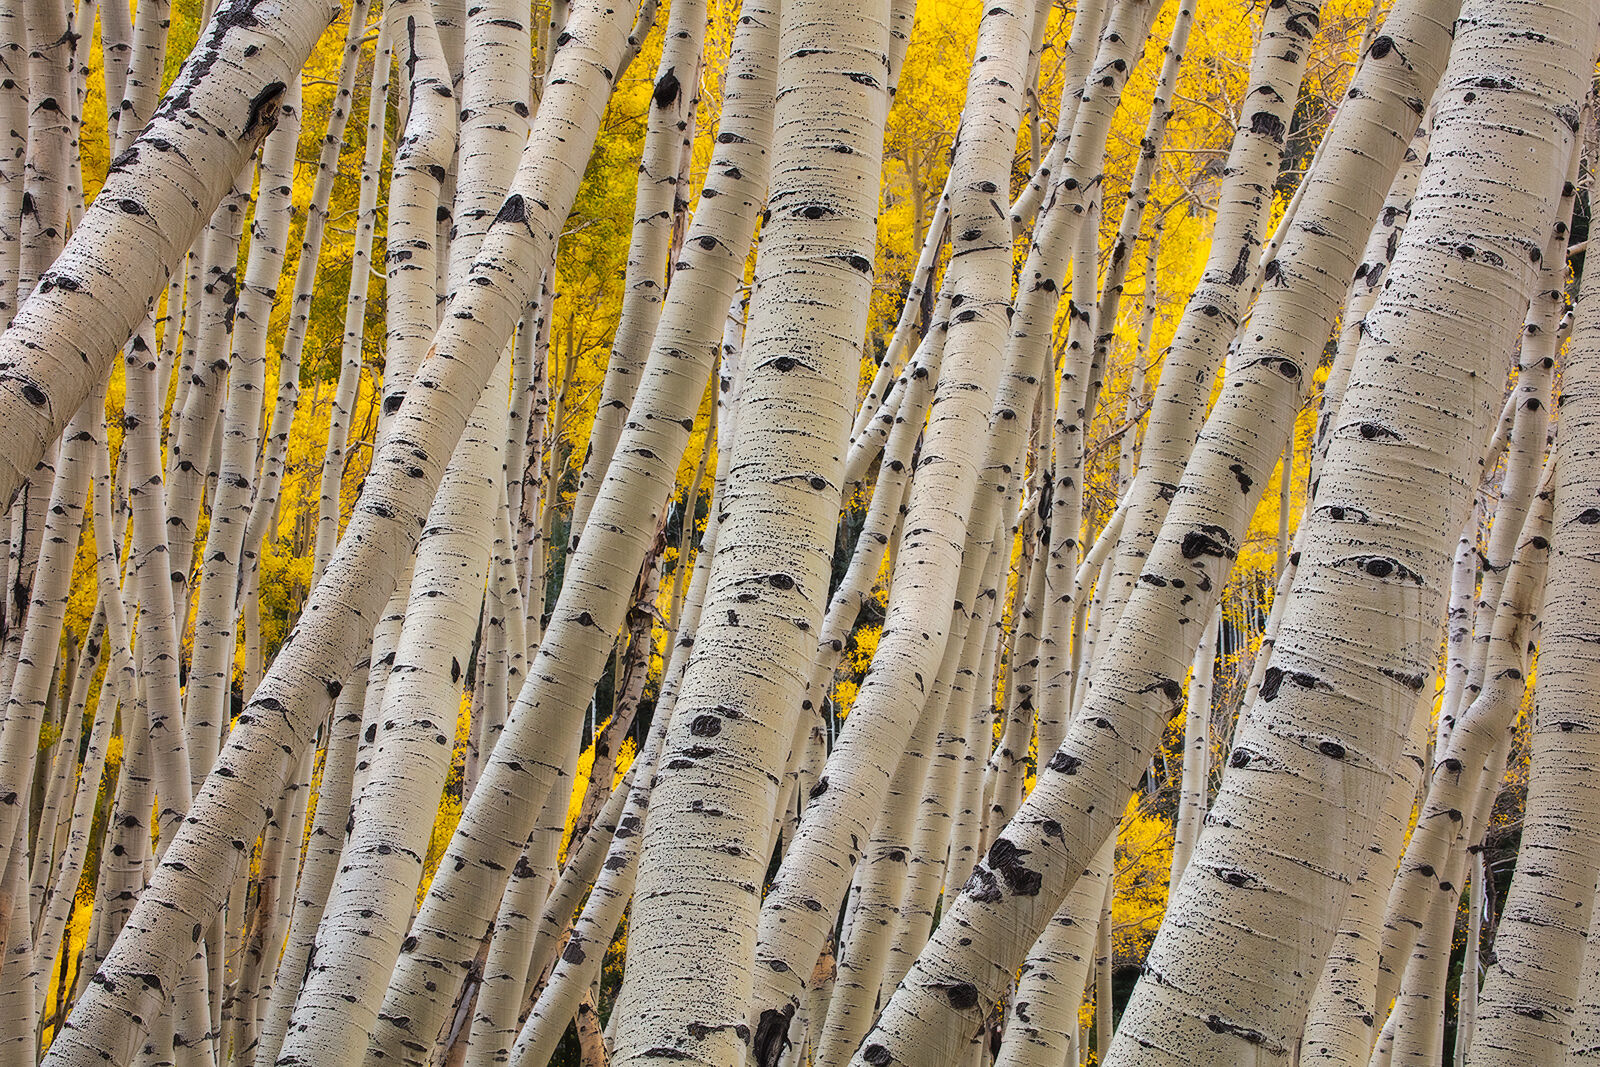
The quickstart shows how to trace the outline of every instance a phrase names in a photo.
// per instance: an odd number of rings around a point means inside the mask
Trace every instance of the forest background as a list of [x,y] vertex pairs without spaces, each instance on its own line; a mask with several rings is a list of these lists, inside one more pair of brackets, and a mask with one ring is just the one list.
[[[1136,253],[1085,452],[1083,545],[1094,542],[1128,476],[1120,441],[1138,433],[1162,354],[1204,264],[1217,185],[1239,115],[1260,8],[1239,0],[1196,0],[1193,32],[1150,201],[1146,238],[1159,237],[1155,271]],[[620,310],[637,171],[664,17],[616,86],[576,203],[560,239],[546,363],[549,401],[543,452],[533,458],[547,488],[548,605],[561,585],[572,499]],[[366,130],[351,121],[340,156],[300,374],[300,396],[288,447],[281,501],[260,557],[258,630],[260,660],[247,657],[242,633],[235,671],[235,708],[261,662],[270,662],[296,620],[311,584],[318,496],[343,340]],[[888,123],[868,351],[880,359],[892,334],[947,171],[982,6],[978,0],[922,0]],[[1216,783],[1304,495],[1317,392],[1313,390],[1288,458],[1261,506],[1224,595],[1209,719]],[[1185,725],[1180,716],[1150,768],[1118,837],[1112,917],[1114,997],[1125,1000],[1165,909]],[[708,395],[683,462],[660,544],[660,578],[652,601],[638,606],[651,617],[649,671],[634,721],[612,773],[620,780],[651,720],[676,593],[708,514],[710,487],[695,474],[716,464]],[[1329,0],[1297,101],[1277,185],[1274,221],[1288,204],[1382,10],[1373,0]],[[370,462],[384,372],[385,275],[373,269],[349,444],[340,461],[341,522],[348,517]],[[324,35],[305,70],[290,249],[299,246],[322,137],[334,100],[346,27],[337,21]],[[1111,128],[1100,225],[1102,268],[1112,245],[1160,67],[1148,60],[1135,68]],[[1012,193],[1022,190],[1054,125],[1071,4],[1053,9],[1018,150]],[[705,66],[699,71],[689,181],[679,200],[692,202],[703,181],[722,95],[722,69],[738,5],[712,0]],[[85,202],[99,190],[109,158],[98,24],[77,52],[89,68],[78,155]],[[1484,851],[1492,897],[1504,893],[1515,861],[1526,756],[1518,738]],[[877,641],[891,559],[849,639],[828,707],[834,727],[845,719]],[[87,522],[74,567],[60,684],[65,687],[94,615],[96,548]],[[97,884],[102,823],[110,801],[103,789],[61,966],[61,988],[71,988]],[[419,900],[459,815],[471,710],[469,698],[460,710],[452,772],[441,796]],[[576,818],[594,756],[594,739],[614,710],[620,646],[591,706],[569,821]],[[163,87],[174,78],[203,24],[199,1],[174,2]],[[288,258],[269,329],[268,353],[278,350],[288,324],[295,259]],[[118,366],[106,398],[111,456],[118,455],[125,383]],[[1464,905],[1452,960],[1446,1039],[1449,1054],[1466,923]],[[611,950],[599,1003],[607,1018],[618,984],[625,927]],[[390,168],[380,166],[376,247],[384,240]],[[365,112],[371,53],[357,74],[353,116]],[[1587,194],[1578,199],[1572,240],[1583,241],[1588,227]],[[115,783],[122,747],[114,737],[102,781]],[[577,1039],[571,1033],[554,1062],[578,1062]],[[858,532],[864,505],[858,501],[840,536]],[[1150,39],[1165,40],[1175,10],[1167,8]],[[60,743],[59,723],[41,736],[41,751]],[[275,396],[277,363],[269,359],[265,395]],[[394,145],[397,107],[391,106],[385,141]],[[860,368],[863,394],[876,368],[871,359]],[[241,268],[250,251],[248,230],[238,255]]]

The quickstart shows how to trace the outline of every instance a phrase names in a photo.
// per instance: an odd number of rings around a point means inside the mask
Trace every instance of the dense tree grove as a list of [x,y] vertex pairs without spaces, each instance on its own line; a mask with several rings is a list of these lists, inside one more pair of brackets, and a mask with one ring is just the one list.
[[0,0],[0,886],[0,1064],[60,1067],[605,1067],[1179,1067],[1575,1066],[1600,1060],[1600,303],[1583,278],[1600,146],[1600,5],[1593,0],[25,0],[21,0]]

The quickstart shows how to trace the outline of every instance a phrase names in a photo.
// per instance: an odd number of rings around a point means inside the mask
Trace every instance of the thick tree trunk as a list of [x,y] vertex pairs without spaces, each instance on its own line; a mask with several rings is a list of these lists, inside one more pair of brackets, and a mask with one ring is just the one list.
[[[789,743],[824,607],[837,508],[870,285],[883,124],[887,110],[888,7],[848,12],[832,0],[784,5],[779,32],[772,193],[755,277],[762,299],[754,304],[746,338],[739,430],[721,503],[716,553],[695,649],[663,748],[663,774],[654,791],[641,856],[615,1056],[622,1065],[682,1059],[730,1063],[744,1056],[752,1036],[745,1025],[755,948],[754,930],[785,746]],[[720,943],[701,937],[707,923],[726,935]],[[682,909],[684,901],[698,901],[702,914]]]
[[[1542,619],[1541,654],[1531,735],[1532,759],[1527,807],[1517,870],[1496,931],[1493,961],[1485,979],[1469,1062],[1484,1065],[1560,1061],[1570,1036],[1598,861],[1590,827],[1600,809],[1592,778],[1600,752],[1593,739],[1600,722],[1594,711],[1600,665],[1593,646],[1597,613],[1592,599],[1600,564],[1600,546],[1588,528],[1596,487],[1595,438],[1600,393],[1595,392],[1596,361],[1600,356],[1600,295],[1586,288],[1564,369],[1557,448],[1552,557]],[[1575,12],[1570,30],[1583,70],[1593,57],[1595,38],[1593,11]]]
[[[1564,117],[1575,105],[1596,44],[1593,13],[1494,1],[1469,5],[1458,30],[1413,218],[1396,256],[1389,289],[1369,319],[1303,541],[1297,583],[1257,704],[1242,722],[1221,790],[1110,1054],[1109,1064],[1210,1061],[1248,1064],[1292,1056],[1313,982],[1322,965],[1383,794],[1380,784],[1398,758],[1412,702],[1435,660],[1451,540],[1466,514],[1481,452],[1493,427],[1499,354],[1509,349],[1536,272],[1526,249],[1542,247],[1560,195],[1560,174],[1529,172],[1531,161],[1572,151],[1572,129]],[[1336,611],[1370,639],[1332,649],[1325,630]],[[1495,195],[1487,216],[1461,193],[1479,182],[1484,190],[1517,186],[1522,196]],[[1438,353],[1441,337],[1471,337],[1476,363]],[[1381,477],[1397,462],[1408,462],[1411,479]],[[1542,35],[1537,50],[1520,47],[1523,28]],[[1485,63],[1498,72],[1497,90],[1483,86]]]

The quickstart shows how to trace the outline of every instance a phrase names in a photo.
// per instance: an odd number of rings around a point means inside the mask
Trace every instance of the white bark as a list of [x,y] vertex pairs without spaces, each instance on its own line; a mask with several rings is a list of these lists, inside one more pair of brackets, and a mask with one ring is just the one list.
[[[1589,531],[1595,482],[1593,365],[1600,346],[1600,298],[1586,289],[1564,368],[1561,425],[1557,443],[1552,556],[1545,600],[1536,702],[1531,727],[1532,761],[1527,806],[1517,868],[1495,935],[1495,958],[1485,978],[1469,1061],[1476,1065],[1561,1061],[1567,1043],[1592,905],[1597,860],[1589,827],[1600,808],[1592,787],[1592,768],[1600,753],[1593,743],[1597,661],[1592,650],[1595,612],[1590,600],[1596,557],[1595,537]],[[1571,30],[1585,72],[1595,48],[1594,12],[1575,13]]]
[[[666,741],[642,848],[615,1054],[617,1063],[730,1062],[744,1056],[752,1036],[746,1020],[756,945],[755,925],[782,767],[822,617],[871,279],[883,125],[887,111],[888,4],[851,13],[834,0],[784,4],[779,31],[772,185],[746,342],[738,433],[719,510],[719,531],[702,620]],[[702,936],[706,923],[727,935],[719,944]],[[700,902],[705,914],[684,911],[686,901]]]
[[1189,682],[1184,724],[1182,769],[1178,813],[1174,828],[1174,841],[1170,883],[1176,886],[1187,866],[1206,811],[1209,789],[1211,746],[1210,728],[1212,684],[1221,611],[1220,606],[1214,611],[1196,653]]
[[138,904],[130,931],[101,969],[101,980],[83,997],[48,1055],[52,1065],[126,1057],[147,1014],[135,1007],[159,996],[179,964],[188,929],[214,917],[241,859],[233,842],[253,838],[265,820],[262,795],[276,796],[289,769],[283,757],[309,743],[313,730],[327,715],[329,678],[341,678],[352,665],[391,589],[396,565],[410,554],[443,467],[537,278],[528,265],[546,259],[557,220],[564,218],[576,193],[585,154],[598,129],[611,68],[604,61],[626,32],[624,13],[584,8],[582,21],[556,61],[567,77],[547,92],[510,198],[491,229],[470,280],[456,291],[435,341],[434,354],[417,378],[424,384],[394,416],[397,425],[378,452],[344,550],[336,552],[293,636],[241,716],[196,803],[195,815],[172,837],[163,864]]
[[583,711],[610,651],[610,641],[595,634],[613,635],[620,629],[638,568],[651,541],[721,337],[721,316],[739,282],[761,190],[765,188],[770,98],[758,59],[737,48],[733,54],[755,78],[739,78],[740,93],[728,93],[712,174],[689,234],[637,402],[650,415],[630,422],[589,524],[589,534],[567,562],[564,584],[526,681],[411,929],[418,944],[400,957],[383,1016],[408,1019],[420,1031],[443,1021],[422,1013],[439,1011],[436,988],[455,984],[479,929],[487,925],[501,887],[537,816],[516,798],[546,795],[562,771],[551,758],[576,742]]
[[[1574,104],[1595,43],[1595,25],[1588,15],[1490,2],[1470,5],[1458,29],[1413,219],[1396,255],[1390,288],[1369,318],[1302,546],[1295,597],[1288,608],[1258,702],[1241,724],[1224,783],[1111,1051],[1109,1063],[1158,1063],[1200,1057],[1243,1063],[1292,1056],[1315,976],[1319,974],[1401,743],[1414,698],[1435,659],[1451,540],[1464,519],[1499,398],[1496,363],[1514,335],[1536,268],[1526,249],[1543,245],[1560,194],[1558,174],[1529,175],[1529,160],[1571,152],[1572,131],[1563,116]],[[1487,218],[1461,196],[1467,186],[1500,189],[1508,182],[1529,189],[1522,197],[1497,196]],[[1432,353],[1455,329],[1474,339],[1476,362]],[[1326,622],[1337,612],[1363,640],[1332,648]],[[1537,53],[1512,47],[1524,27],[1547,33]],[[1403,445],[1413,457],[1410,479],[1387,478]],[[1485,62],[1495,70],[1507,90],[1483,86]]]
[[[1038,785],[967,886],[888,1008],[863,1052],[897,1059],[897,1049],[945,1048],[963,1018],[955,1004],[977,1006],[993,1000],[1093,847],[1097,847],[1158,743],[1162,724],[1182,695],[1181,682],[1233,551],[1215,537],[1238,538],[1261,494],[1266,474],[1251,479],[1252,495],[1229,467],[1248,462],[1258,469],[1275,465],[1284,431],[1264,432],[1254,416],[1246,429],[1217,431],[1231,443],[1217,458],[1197,456],[1160,541],[1142,569],[1156,579],[1139,582],[1110,637],[1110,650],[1064,745],[1041,773]],[[1329,272],[1329,258],[1343,255],[1354,267],[1350,222],[1376,216],[1382,194],[1355,183],[1365,195],[1352,198],[1348,181],[1329,182],[1314,213],[1309,192],[1301,215],[1318,221],[1291,234],[1277,272],[1288,278]],[[1285,285],[1266,291],[1284,306],[1282,321],[1239,366],[1267,368],[1282,382],[1279,366],[1293,366],[1296,381],[1305,375],[1300,363],[1319,350],[1347,283],[1343,279],[1310,292]],[[1406,113],[1415,81],[1429,79],[1393,60],[1373,63],[1360,101],[1381,115]],[[1371,184],[1388,189],[1386,167],[1397,165],[1405,144],[1372,146],[1355,135],[1369,127],[1361,108],[1351,108],[1346,144],[1353,146],[1346,166],[1378,169],[1383,180]],[[1268,12],[1291,38],[1290,11]],[[1228,505],[1230,516],[1220,523],[1214,507]],[[1304,34],[1310,29],[1302,20],[1293,24]],[[1273,321],[1257,309],[1258,323]]]
[[190,769],[196,792],[219,747],[226,722],[236,648],[236,627],[239,569],[253,491],[257,449],[261,433],[267,329],[290,226],[293,154],[300,134],[298,77],[284,96],[276,126],[262,148],[257,202],[249,256],[238,304],[222,434],[221,460],[201,562],[193,652],[185,693],[185,726],[191,740]]

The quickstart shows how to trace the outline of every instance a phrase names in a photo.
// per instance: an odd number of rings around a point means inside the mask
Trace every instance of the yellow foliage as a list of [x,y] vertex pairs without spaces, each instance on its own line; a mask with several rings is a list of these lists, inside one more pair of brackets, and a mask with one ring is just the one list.
[[[592,773],[596,749],[592,743],[580,754],[574,777],[572,794],[569,800],[559,856],[564,863],[567,850]],[[616,759],[611,788],[616,789],[637,755],[637,746],[632,736],[624,737]]]
[[1143,959],[1166,908],[1172,855],[1173,823],[1137,795],[1130,803],[1119,833],[1114,870],[1115,888],[1112,931],[1114,956],[1121,962],[1136,962]]

